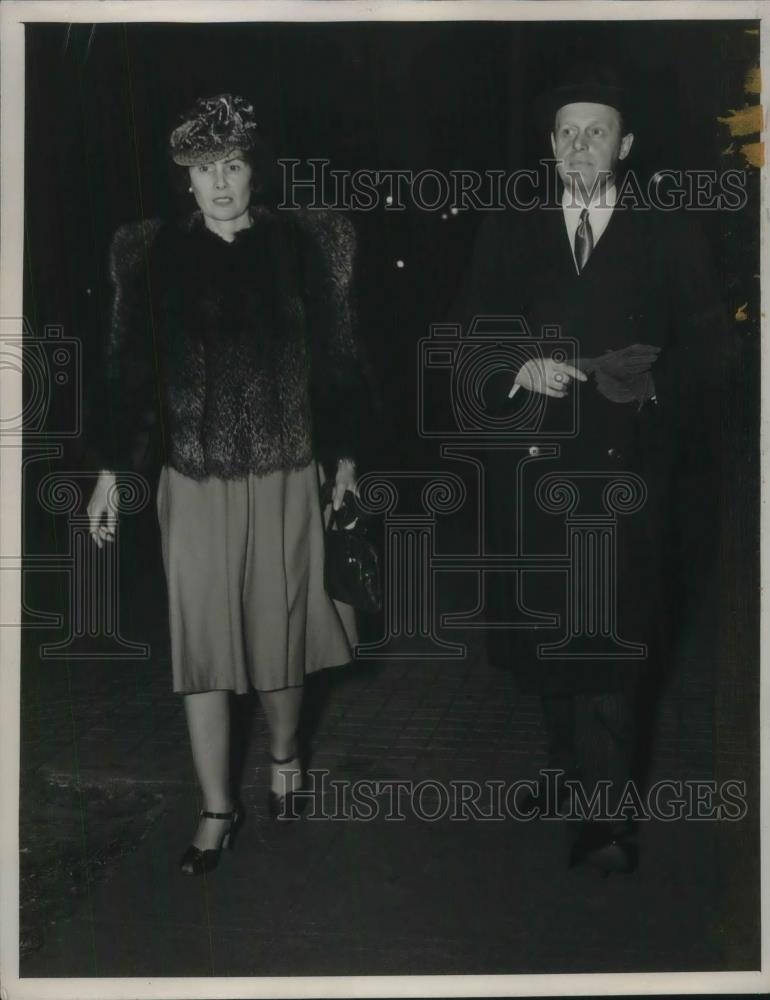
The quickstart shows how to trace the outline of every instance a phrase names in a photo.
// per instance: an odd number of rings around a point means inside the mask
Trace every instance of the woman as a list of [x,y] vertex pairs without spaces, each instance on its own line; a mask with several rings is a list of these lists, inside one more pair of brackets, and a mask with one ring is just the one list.
[[257,689],[270,731],[272,816],[281,816],[302,783],[296,733],[306,673],[349,662],[352,634],[345,632],[339,610],[323,590],[323,524],[319,496],[319,466],[332,479],[334,508],[355,485],[355,462],[367,394],[360,353],[353,334],[350,289],[354,240],[349,222],[333,214],[276,212],[258,201],[264,186],[258,163],[265,153],[249,103],[228,94],[198,101],[170,136],[170,155],[198,208],[179,225],[150,220],[119,228],[110,251],[114,294],[105,365],[103,425],[99,438],[100,474],[88,508],[92,536],[99,547],[114,538],[115,516],[113,501],[116,471],[129,466],[132,446],[148,410],[160,431],[163,463],[157,501],[168,593],[174,690],[183,694],[192,752],[204,802],[199,825],[179,867],[186,875],[211,871],[243,819],[230,786],[230,695]]

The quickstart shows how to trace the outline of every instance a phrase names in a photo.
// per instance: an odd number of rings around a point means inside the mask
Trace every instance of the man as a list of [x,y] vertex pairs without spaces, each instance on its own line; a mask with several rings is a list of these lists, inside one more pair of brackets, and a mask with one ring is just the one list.
[[[697,444],[710,447],[708,394],[714,392],[723,315],[703,244],[686,215],[618,205],[618,173],[634,146],[624,93],[608,71],[582,72],[543,99],[561,190],[561,204],[491,214],[483,222],[454,318],[468,322],[473,315],[524,315],[533,336],[558,326],[566,351],[552,353],[544,341],[518,369],[499,370],[484,386],[490,411],[512,421],[538,397],[542,415],[526,462],[510,449],[490,448],[487,461],[486,537],[493,552],[551,557],[555,569],[488,574],[496,622],[557,613],[560,626],[489,629],[491,661],[513,666],[520,691],[539,694],[548,738],[549,766],[580,782],[590,796],[598,781],[611,781],[610,812],[632,777],[643,778],[645,741],[649,738],[651,693],[671,660],[674,642],[670,626],[676,568],[686,559],[705,562],[708,544],[682,549],[683,527],[696,512],[682,508],[688,471],[697,470]],[[587,577],[568,595],[563,561],[566,546],[565,513],[544,502],[543,477],[553,473],[576,489],[571,515],[603,518],[615,511],[615,544],[599,553]],[[607,871],[632,871],[638,850],[628,821],[583,821],[570,853],[571,864],[588,861]],[[632,492],[643,484],[627,515],[604,491],[613,483]],[[716,538],[714,504],[699,506],[704,531]],[[561,642],[567,622],[582,621],[583,634],[575,643]],[[588,592],[603,572],[605,584],[615,566],[617,577],[605,596]],[[525,804],[546,805],[543,785]],[[558,789],[559,805],[566,806],[570,790],[563,782]],[[558,441],[558,451],[538,444]],[[601,631],[610,622],[610,637]]]

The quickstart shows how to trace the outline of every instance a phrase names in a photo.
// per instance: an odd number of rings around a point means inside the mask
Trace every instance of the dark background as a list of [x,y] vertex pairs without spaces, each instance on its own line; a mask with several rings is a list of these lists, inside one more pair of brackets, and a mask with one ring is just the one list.
[[[643,180],[659,169],[720,169],[744,165],[738,157],[723,154],[731,138],[715,118],[744,103],[743,80],[759,46],[749,22],[660,23],[439,24],[97,25],[37,25],[28,27],[27,92],[27,311],[34,329],[60,322],[90,343],[98,342],[107,302],[106,247],[117,224],[170,211],[171,203],[165,155],[168,134],[177,117],[198,95],[230,91],[249,97],[279,157],[328,157],[332,168],[520,169],[552,154],[532,115],[533,99],[582,55],[617,65],[634,89],[637,109],[631,164]],[[360,239],[358,287],[362,329],[389,404],[388,421],[405,459],[418,449],[411,377],[416,342],[432,323],[446,316],[481,214],[470,210],[447,218],[413,208],[354,213]],[[758,215],[750,210],[741,214],[700,213],[712,240],[728,303],[757,302]],[[750,320],[737,332],[744,340],[756,335],[757,309],[748,309]],[[87,366],[98,355],[86,349]]]
[[[574,60],[584,55],[619,65],[634,88],[639,108],[631,164],[643,180],[658,170],[744,168],[738,145],[716,118],[757,99],[743,92],[747,70],[758,62],[758,24],[751,22],[504,23],[145,25],[29,25],[26,33],[25,316],[36,335],[54,323],[82,341],[87,387],[95,372],[109,298],[106,251],[117,224],[168,212],[171,202],[165,162],[166,138],[176,118],[197,96],[230,91],[251,98],[278,157],[328,157],[333,168],[516,170],[551,154],[532,117],[533,100]],[[758,780],[759,220],[758,171],[748,168],[749,205],[739,213],[698,213],[710,242],[726,307],[732,318],[743,304],[747,319],[731,323],[730,344],[705,344],[703,349],[731,361],[729,381],[715,400],[723,425],[723,473],[715,487],[722,515],[707,539],[718,555],[713,614],[701,642],[718,653],[704,665],[714,696],[715,778],[745,776],[754,795]],[[359,238],[357,291],[361,329],[380,383],[386,416],[381,468],[438,467],[438,446],[418,438],[415,402],[417,343],[432,323],[446,318],[482,214],[468,211],[446,218],[411,207],[399,213],[381,209],[353,214]],[[755,808],[748,824],[724,824],[724,849],[735,868],[734,921],[756,934],[756,901],[745,895],[746,885],[758,885],[758,819]],[[82,439],[65,444],[64,464],[32,463],[25,482],[25,551],[49,551],[65,542],[35,499],[35,478],[52,469],[85,469],[88,443]],[[29,586],[28,601],[48,610],[56,596],[40,574]],[[54,402],[46,426],[53,435],[65,419]],[[735,774],[735,740],[747,751],[740,776]],[[153,531],[151,516],[131,530]],[[128,561],[124,573],[140,572]]]

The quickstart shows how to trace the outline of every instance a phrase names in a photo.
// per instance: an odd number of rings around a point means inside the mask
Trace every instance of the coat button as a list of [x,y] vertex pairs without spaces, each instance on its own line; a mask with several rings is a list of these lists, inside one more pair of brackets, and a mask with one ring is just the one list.
[[532,445],[529,449],[529,455],[533,457],[539,456],[540,452],[540,447]]

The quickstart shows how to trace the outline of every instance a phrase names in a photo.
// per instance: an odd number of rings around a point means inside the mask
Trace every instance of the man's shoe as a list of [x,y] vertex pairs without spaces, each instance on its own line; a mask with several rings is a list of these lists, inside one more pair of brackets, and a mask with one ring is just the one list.
[[628,830],[602,829],[600,824],[584,824],[573,845],[570,853],[569,868],[585,865],[598,871],[606,877],[613,874],[629,874],[637,869],[639,855],[638,846],[630,838]]

